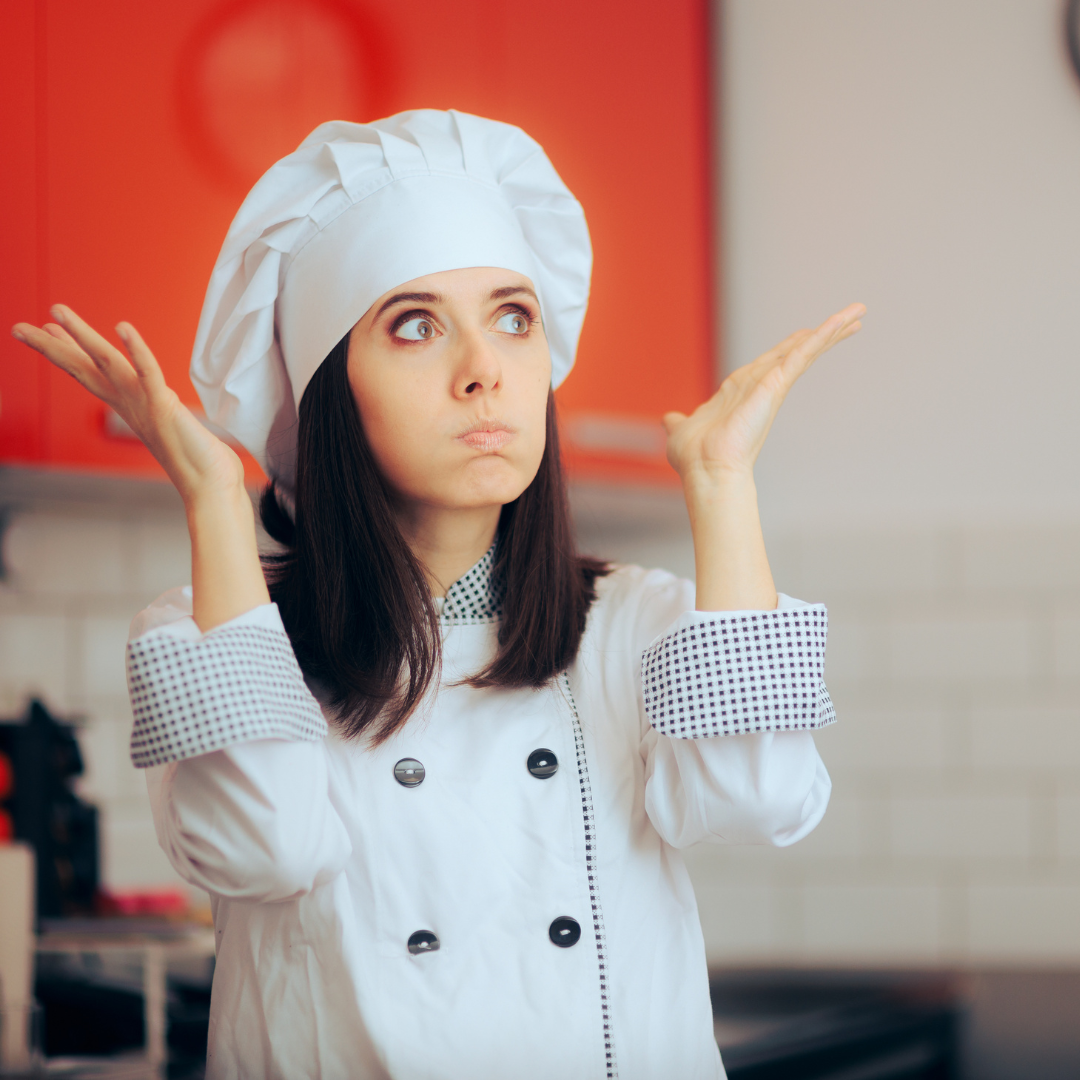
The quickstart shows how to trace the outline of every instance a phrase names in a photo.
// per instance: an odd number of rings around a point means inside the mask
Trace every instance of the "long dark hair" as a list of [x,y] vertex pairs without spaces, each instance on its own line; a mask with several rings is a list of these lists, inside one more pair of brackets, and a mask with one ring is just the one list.
[[[394,515],[391,494],[377,466],[354,402],[347,376],[348,335],[331,352],[305,389],[299,409],[295,513],[290,516],[272,483],[265,488],[259,507],[265,530],[286,549],[263,558],[267,581],[303,671],[323,687],[342,732],[354,737],[370,729],[377,745],[405,724],[441,670],[441,636],[437,612],[423,568],[404,539]],[[497,653],[488,666],[465,681],[473,687],[540,688],[572,662],[577,653],[598,578],[609,572],[606,564],[576,553],[570,522],[553,397],[548,397],[545,451],[535,479],[517,500],[502,508],[495,567],[505,586]]]

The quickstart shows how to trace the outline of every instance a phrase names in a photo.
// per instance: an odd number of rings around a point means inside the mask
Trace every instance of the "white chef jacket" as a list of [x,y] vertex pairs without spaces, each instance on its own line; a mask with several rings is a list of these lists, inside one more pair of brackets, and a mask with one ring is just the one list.
[[[343,738],[325,720],[300,673],[275,605],[265,605],[201,635],[190,617],[190,590],[173,590],[135,620],[127,664],[136,722],[131,751],[147,775],[158,839],[179,874],[210,894],[217,939],[207,1077],[433,1080],[711,1080],[725,1076],[713,1033],[704,947],[694,895],[679,849],[700,841],[789,845],[809,833],[825,813],[831,785],[810,731],[835,718],[822,679],[826,610],[783,597],[776,612],[695,612],[693,585],[664,572],[623,566],[601,580],[577,658],[565,674],[540,690],[474,689],[457,684],[493,656],[501,601],[490,552],[448,592],[440,611],[444,640],[443,678],[422,709],[382,746]],[[423,781],[405,787],[394,774],[402,758],[422,763]],[[554,775],[530,772],[529,757],[558,760]]]

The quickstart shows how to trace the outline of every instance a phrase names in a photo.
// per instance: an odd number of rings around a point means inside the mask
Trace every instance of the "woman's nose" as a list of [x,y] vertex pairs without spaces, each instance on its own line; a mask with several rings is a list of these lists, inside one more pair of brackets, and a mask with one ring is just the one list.
[[499,358],[484,334],[479,331],[462,335],[457,358],[457,364],[454,379],[454,395],[464,399],[473,396],[485,390],[490,391],[499,387],[502,373]]

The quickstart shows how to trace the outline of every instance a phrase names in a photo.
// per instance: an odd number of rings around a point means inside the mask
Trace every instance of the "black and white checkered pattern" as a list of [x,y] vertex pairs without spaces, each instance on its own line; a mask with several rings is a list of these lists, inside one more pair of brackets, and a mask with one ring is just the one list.
[[494,574],[496,545],[493,544],[481,560],[448,589],[441,612],[441,621],[462,624],[496,622],[501,618],[506,586],[501,574]]
[[196,642],[152,633],[129,643],[127,651],[128,684],[135,721],[131,739],[131,759],[140,768],[184,759],[250,740],[269,738],[310,741],[321,739],[327,734],[327,723],[307,687],[285,631],[261,626],[230,625],[211,632]]
[[660,639],[645,652],[642,662],[642,680],[646,712],[654,728],[665,735],[681,739],[799,729],[818,729],[837,719],[823,678],[828,614],[823,604],[796,609],[721,615],[680,629]]

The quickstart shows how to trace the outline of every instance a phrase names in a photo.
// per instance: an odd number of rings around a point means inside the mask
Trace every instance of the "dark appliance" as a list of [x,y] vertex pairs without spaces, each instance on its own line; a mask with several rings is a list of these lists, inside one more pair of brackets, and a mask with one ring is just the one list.
[[83,773],[83,763],[72,725],[55,720],[40,701],[32,700],[23,720],[0,722],[0,753],[10,765],[11,783],[0,809],[9,818],[15,838],[29,843],[36,852],[36,901],[38,918],[92,913],[99,882],[98,818],[96,808],[78,798],[70,786],[73,779]]
[[729,1080],[954,1080],[959,1076],[959,1011],[956,994],[947,981],[930,977],[907,977],[895,974],[755,971],[714,976],[711,985],[716,1032]]

